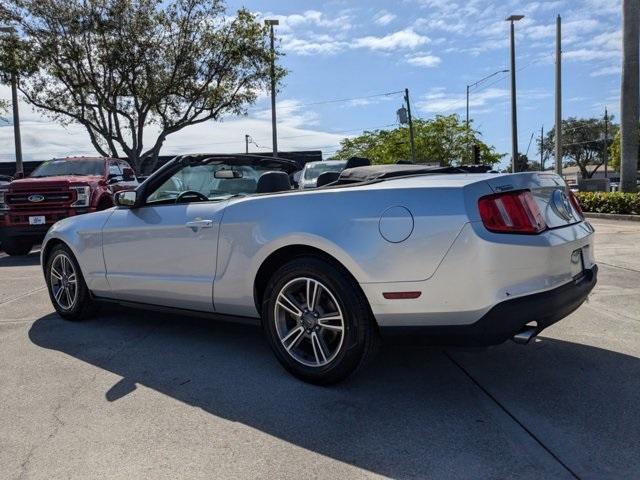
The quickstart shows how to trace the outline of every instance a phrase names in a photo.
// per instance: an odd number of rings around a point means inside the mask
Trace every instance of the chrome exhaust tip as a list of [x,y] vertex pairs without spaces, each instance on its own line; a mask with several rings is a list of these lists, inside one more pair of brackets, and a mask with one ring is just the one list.
[[537,335],[537,328],[532,326],[525,326],[522,330],[513,336],[512,339],[515,343],[525,345],[529,343],[531,339]]

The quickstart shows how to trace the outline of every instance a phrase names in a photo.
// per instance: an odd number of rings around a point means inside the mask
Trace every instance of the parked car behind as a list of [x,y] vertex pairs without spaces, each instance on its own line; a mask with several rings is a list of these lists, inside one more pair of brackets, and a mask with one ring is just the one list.
[[57,221],[67,217],[106,209],[113,206],[112,194],[121,189],[135,188],[138,184],[133,170],[127,162],[119,159],[96,157],[72,157],[45,161],[26,178],[14,180],[7,185],[0,186],[0,242],[3,250],[10,255],[27,255],[32,247],[43,239],[49,227]]
[[305,165],[300,176],[299,184],[299,188],[303,189],[308,188],[316,188],[318,177],[322,174],[328,172],[334,172],[339,173],[345,168],[347,161],[345,160],[328,160],[326,161],[322,161],[310,162]]

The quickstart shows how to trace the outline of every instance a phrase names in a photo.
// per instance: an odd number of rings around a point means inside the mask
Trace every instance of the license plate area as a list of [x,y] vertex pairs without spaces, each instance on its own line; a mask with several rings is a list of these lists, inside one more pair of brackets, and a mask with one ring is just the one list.
[[573,278],[577,280],[583,276],[585,268],[584,263],[584,256],[582,248],[573,251],[570,258],[571,264],[571,273]]
[[29,224],[32,225],[44,225],[46,222],[45,216],[29,216]]

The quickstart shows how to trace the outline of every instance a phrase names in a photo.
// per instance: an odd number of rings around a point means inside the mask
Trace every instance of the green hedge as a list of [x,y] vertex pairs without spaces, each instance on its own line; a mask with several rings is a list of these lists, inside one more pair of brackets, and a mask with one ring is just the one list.
[[603,192],[577,192],[577,196],[581,206],[585,212],[605,213],[616,214],[633,214],[640,215],[640,193],[631,193],[613,192],[609,193]]

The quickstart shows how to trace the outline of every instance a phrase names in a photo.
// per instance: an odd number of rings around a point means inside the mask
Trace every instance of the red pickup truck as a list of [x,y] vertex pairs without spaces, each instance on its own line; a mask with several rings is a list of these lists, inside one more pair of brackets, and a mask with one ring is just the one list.
[[41,242],[51,224],[66,217],[110,208],[113,204],[112,196],[117,190],[135,188],[138,184],[133,170],[127,162],[120,159],[96,157],[71,157],[45,161],[33,171],[29,177],[15,180],[8,184],[0,186],[0,248],[10,255],[27,255],[35,243]]

